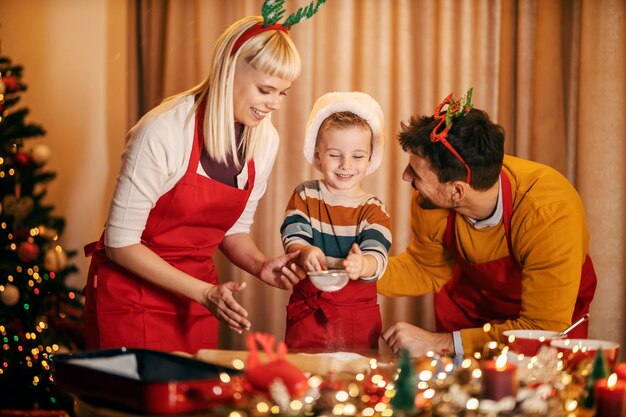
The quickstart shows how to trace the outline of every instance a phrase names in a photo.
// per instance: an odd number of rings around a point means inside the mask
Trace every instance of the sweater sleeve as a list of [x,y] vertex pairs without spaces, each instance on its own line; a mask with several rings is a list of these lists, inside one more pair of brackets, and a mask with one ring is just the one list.
[[112,247],[123,247],[140,242],[150,211],[156,204],[157,200],[177,183],[184,174],[193,140],[193,132],[189,133],[187,128],[182,128],[189,109],[185,102],[162,105],[149,113],[134,127],[129,131],[126,147],[122,155],[122,164],[110,208],[105,230],[105,245]]
[[306,202],[305,188],[303,184],[299,184],[295,189],[286,207],[284,220],[280,230],[283,246],[286,252],[292,244],[313,245],[313,232]]
[[377,289],[380,294],[387,296],[410,296],[419,295],[438,290],[452,277],[454,265],[454,259],[452,255],[443,245],[442,238],[446,224],[447,210],[424,210],[419,207],[416,190],[412,198],[411,215],[411,222],[412,238],[405,252],[390,258],[387,269],[377,283]]
[[371,278],[367,278],[366,281],[373,281],[379,279],[382,274],[386,269],[388,261],[388,252],[392,244],[391,225],[390,217],[385,207],[381,201],[376,198],[371,198],[367,204],[365,217],[359,226],[361,231],[356,239],[363,254],[373,255],[377,262],[377,268],[375,273]]

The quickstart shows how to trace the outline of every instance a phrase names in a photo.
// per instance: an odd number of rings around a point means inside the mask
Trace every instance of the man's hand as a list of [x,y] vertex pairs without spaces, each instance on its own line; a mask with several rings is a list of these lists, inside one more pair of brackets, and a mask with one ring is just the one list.
[[230,281],[223,284],[213,286],[209,286],[201,302],[213,315],[227,324],[229,328],[240,334],[245,330],[249,330],[251,324],[246,318],[248,314],[246,310],[233,298],[233,293],[243,290],[246,286],[246,282],[234,282]]
[[270,259],[263,263],[263,265],[259,274],[259,279],[268,284],[281,289],[290,290],[299,282],[306,277],[306,273],[294,262],[300,255],[300,251],[295,252],[283,255]]
[[433,333],[403,322],[398,322],[384,331],[381,337],[393,352],[397,354],[403,349],[407,349],[411,358],[425,355],[429,351],[439,353],[446,350],[449,354],[454,354],[454,347],[453,338],[451,333]]

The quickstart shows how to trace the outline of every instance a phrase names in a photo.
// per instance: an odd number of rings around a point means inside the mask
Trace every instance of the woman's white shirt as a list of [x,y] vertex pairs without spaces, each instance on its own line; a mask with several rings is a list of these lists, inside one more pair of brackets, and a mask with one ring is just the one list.
[[[122,155],[122,163],[105,228],[105,245],[111,247],[123,247],[140,242],[150,212],[160,197],[172,189],[184,175],[188,167],[194,140],[194,117],[189,117],[195,98],[189,95],[176,98],[161,104],[146,114],[128,133],[126,148]],[[269,176],[277,154],[279,142],[278,134],[272,125],[270,133],[259,149],[254,158],[256,174],[253,190],[242,214],[226,235],[249,232],[258,203],[265,192]],[[242,188],[247,180],[247,162],[237,177],[238,188]],[[209,177],[199,163],[196,173]]]

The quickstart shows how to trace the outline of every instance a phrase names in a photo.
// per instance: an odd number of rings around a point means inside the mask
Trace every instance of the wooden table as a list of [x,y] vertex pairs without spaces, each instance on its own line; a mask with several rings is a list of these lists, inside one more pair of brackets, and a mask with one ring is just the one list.
[[[384,350],[370,350],[354,352],[361,356],[351,360],[341,360],[346,356],[338,353],[333,354],[311,350],[297,353],[288,353],[286,359],[304,372],[324,376],[331,374],[338,379],[352,379],[359,373],[366,373],[370,368],[370,360],[375,359],[383,366],[390,364],[394,356],[390,351]],[[158,417],[143,414],[139,415],[132,412],[113,408],[107,404],[103,405],[88,402],[78,398],[76,405],[76,417]],[[205,349],[197,352],[193,357],[199,360],[228,368],[237,368],[232,361],[239,360],[245,362],[249,352],[241,351],[210,349]],[[211,416],[211,411],[206,411],[183,415],[186,417],[202,417]],[[260,361],[264,364],[267,360],[265,353],[259,353]],[[180,354],[186,356],[192,356],[187,354]]]

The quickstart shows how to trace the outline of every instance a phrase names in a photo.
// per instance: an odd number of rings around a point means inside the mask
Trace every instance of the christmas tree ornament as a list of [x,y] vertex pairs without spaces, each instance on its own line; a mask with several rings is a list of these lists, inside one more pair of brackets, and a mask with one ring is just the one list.
[[68,263],[68,259],[67,254],[63,251],[61,247],[57,245],[53,248],[47,250],[44,255],[44,261],[43,265],[46,270],[54,272],[58,272],[66,268]]
[[19,152],[14,156],[13,160],[15,164],[21,167],[27,167],[31,164],[31,160],[29,156],[25,153],[21,152]]
[[2,78],[2,81],[5,87],[5,91],[7,94],[12,93],[19,91],[20,87],[19,80],[15,77],[11,75],[7,75]]
[[31,263],[35,261],[39,255],[40,251],[39,247],[35,244],[26,240],[25,242],[21,242],[18,246],[17,254],[19,260],[25,263]]
[[44,165],[48,160],[50,156],[51,151],[48,145],[43,144],[39,144],[31,149],[31,157],[34,163],[39,166]]
[[2,202],[5,214],[14,217],[14,228],[18,228],[21,227],[23,220],[34,210],[34,200],[29,196],[21,198],[16,197],[14,194],[8,194],[3,197]]
[[10,284],[4,285],[4,290],[0,294],[0,300],[4,305],[9,306],[13,306],[17,304],[20,298],[20,292],[16,285]]

